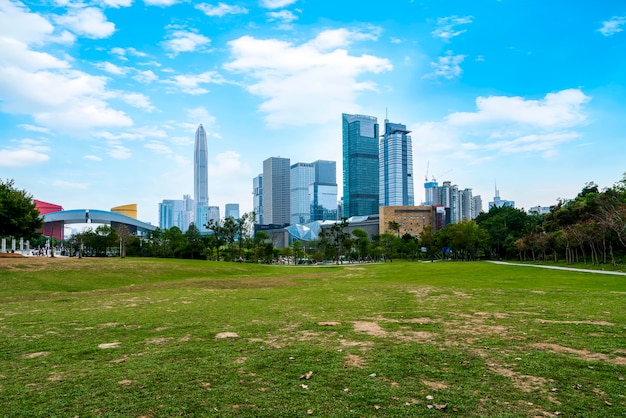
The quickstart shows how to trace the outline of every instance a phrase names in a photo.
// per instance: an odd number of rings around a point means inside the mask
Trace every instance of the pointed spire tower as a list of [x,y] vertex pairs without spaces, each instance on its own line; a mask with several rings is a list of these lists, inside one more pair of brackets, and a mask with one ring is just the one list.
[[196,205],[200,204],[208,205],[208,156],[206,132],[202,124],[200,124],[195,134],[194,161],[194,198]]

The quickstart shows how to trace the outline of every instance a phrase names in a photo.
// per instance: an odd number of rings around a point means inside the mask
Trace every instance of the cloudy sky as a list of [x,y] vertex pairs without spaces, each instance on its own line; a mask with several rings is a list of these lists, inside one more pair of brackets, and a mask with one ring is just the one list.
[[502,198],[516,201],[517,207],[546,206],[576,195],[590,180],[605,188],[620,180],[626,169],[626,4],[621,0],[588,1],[580,0],[483,0],[479,1],[403,0],[348,2],[320,0],[271,0],[208,2],[177,0],[40,0],[28,2],[0,0],[0,178],[12,180],[39,200],[60,204],[66,209],[108,209],[121,204],[138,203],[140,219],[158,225],[158,203],[164,199],[181,199],[184,194],[193,194],[193,137],[200,122],[208,131],[210,203],[224,210],[224,203],[239,203],[242,212],[252,210],[252,179],[262,171],[262,160],[274,156],[291,158],[292,163],[325,159],[337,161],[341,193],[341,113],[361,113],[405,124],[412,130],[416,203],[424,199],[423,178],[446,180],[483,196],[484,206],[493,198],[496,183]]

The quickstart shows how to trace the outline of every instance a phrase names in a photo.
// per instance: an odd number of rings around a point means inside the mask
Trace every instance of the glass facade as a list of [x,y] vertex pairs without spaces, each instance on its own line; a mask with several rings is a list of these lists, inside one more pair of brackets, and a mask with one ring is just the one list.
[[309,187],[309,195],[311,199],[310,204],[310,220],[313,221],[334,220],[338,219],[337,189],[337,185],[322,184],[316,183],[312,183]]
[[239,219],[240,218],[239,209],[239,204],[235,203],[229,203],[225,204],[225,217],[231,217],[235,219]]
[[378,213],[379,199],[379,152],[378,145],[379,127],[376,117],[361,115],[342,114],[342,139],[343,161],[343,217],[371,215]]
[[413,170],[412,149],[412,142],[405,125],[392,123],[385,119],[385,132],[379,144],[379,171],[380,175],[379,190],[379,202],[380,206],[414,206]]
[[337,186],[336,179],[336,161],[317,160],[313,163],[315,170],[315,182],[309,186],[309,199],[310,217],[311,221],[326,220],[338,220]]
[[194,198],[197,203],[208,203],[208,155],[206,133],[201,123],[195,133],[194,162]]
[[253,210],[256,215],[256,223],[260,224],[264,224],[263,207],[263,174],[259,174],[258,176],[253,179]]
[[263,212],[264,224],[288,224],[290,221],[290,162],[289,158],[272,157],[263,161]]
[[309,185],[313,183],[315,179],[315,166],[311,163],[300,163],[292,164],[290,171],[290,180],[291,184],[290,201],[291,208],[290,221],[290,225],[303,224],[310,222],[310,212]]

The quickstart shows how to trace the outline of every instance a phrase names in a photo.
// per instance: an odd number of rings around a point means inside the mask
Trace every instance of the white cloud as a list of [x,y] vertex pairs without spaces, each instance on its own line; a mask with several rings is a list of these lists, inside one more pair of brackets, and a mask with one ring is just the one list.
[[147,112],[151,112],[155,110],[155,108],[150,102],[149,98],[143,94],[139,93],[127,93],[122,96],[122,99],[127,103],[132,106],[146,111]]
[[158,80],[158,76],[152,71],[151,70],[148,70],[144,71],[139,71],[132,77],[136,80],[142,83],[149,83]]
[[128,60],[127,55],[129,55],[139,57],[146,57],[149,55],[147,54],[142,52],[132,47],[127,48],[115,47],[111,49],[111,53],[118,56],[118,58],[122,59],[123,60]]
[[94,161],[101,161],[102,159],[100,157],[93,155],[85,155],[83,158]]
[[582,137],[575,129],[585,123],[587,117],[582,106],[591,99],[578,89],[569,89],[553,93],[549,93],[541,100],[531,100],[519,97],[494,96],[486,98],[478,97],[476,101],[477,110],[473,112],[459,112],[450,114],[440,122],[421,123],[411,127],[415,148],[428,149],[431,156],[438,154],[447,159],[454,158],[472,162],[493,158],[499,154],[511,154],[515,153],[538,154],[545,158],[551,157],[558,153],[560,147]]
[[47,53],[34,51],[29,49],[26,43],[6,37],[0,37],[0,68],[17,67],[30,71],[34,71],[51,68],[56,69],[62,69],[69,68],[70,64],[67,61],[59,59]]
[[207,109],[202,106],[194,108],[186,109],[187,120],[191,121],[191,125],[194,132],[199,124],[202,123],[205,129],[207,129],[216,122],[216,118],[209,113]]
[[126,74],[128,72],[128,68],[118,66],[112,63],[108,62],[103,62],[95,64],[97,67],[106,72],[114,75],[118,75],[122,76]]
[[603,35],[608,37],[613,35],[624,30],[622,26],[626,25],[626,16],[613,16],[609,21],[604,21],[602,27],[598,31]]
[[22,140],[14,140],[10,142],[18,143],[16,147],[10,147],[0,148],[0,167],[16,168],[21,167],[25,167],[45,163],[50,159],[47,153],[50,149],[46,146],[41,144],[41,142],[30,139],[24,139]]
[[134,141],[135,140],[143,140],[147,138],[163,138],[167,137],[167,133],[162,130],[156,128],[146,127],[140,127],[131,130],[127,132],[123,132],[118,134],[114,134],[110,132],[106,131],[101,131],[93,133],[92,135],[97,138],[101,138],[113,142],[124,140]]
[[431,62],[431,66],[433,67],[433,72],[423,76],[426,78],[435,78],[442,77],[450,80],[460,76],[462,72],[460,65],[466,57],[465,55],[453,55],[453,51],[447,51],[447,55],[439,57],[437,62]]
[[205,3],[200,3],[194,7],[209,16],[213,16],[222,17],[228,14],[248,14],[248,9],[235,5],[230,5],[220,2],[219,2],[217,6],[211,4]]
[[49,160],[48,155],[30,150],[6,150],[0,149],[0,167],[11,168],[23,167],[35,165],[43,163]]
[[99,0],[100,4],[107,7],[117,8],[124,7],[129,7],[133,4],[133,0]]
[[280,8],[296,3],[297,0],[261,0],[261,6],[267,8],[273,9]]
[[578,89],[567,89],[554,93],[549,93],[541,100],[527,100],[521,97],[492,96],[488,97],[477,97],[476,102],[477,112],[460,112],[451,114],[447,118],[448,123],[459,126],[463,125],[501,123],[514,123],[540,127],[570,127],[584,122],[586,117],[581,107],[591,99]]
[[214,71],[207,72],[195,75],[178,75],[169,80],[165,80],[164,83],[170,84],[176,86],[176,88],[188,94],[195,95],[208,93],[209,90],[200,86],[204,84],[223,84],[225,81],[223,77],[218,73]]
[[64,130],[72,130],[85,129],[101,126],[128,126],[132,124],[131,119],[123,112],[111,109],[105,100],[114,95],[106,91],[106,78],[89,75],[79,71],[65,70],[61,72],[43,71],[32,72],[13,67],[0,67],[0,91],[3,91],[3,101],[0,106],[3,111],[10,113],[30,114],[37,123],[46,127]]
[[448,42],[453,38],[467,31],[465,30],[456,30],[456,26],[466,24],[472,23],[473,16],[460,17],[456,16],[448,16],[450,17],[439,18],[437,22],[438,28],[430,33],[434,36],[440,38],[447,42]]
[[52,133],[48,128],[27,124],[20,124],[19,127],[26,130],[36,132],[48,134],[52,134]]
[[52,24],[44,18],[37,14],[31,13],[22,3],[3,0],[0,3],[0,36],[13,38],[27,44],[42,43],[55,32]]
[[247,35],[229,42],[233,60],[223,66],[228,70],[241,73],[255,80],[247,89],[252,94],[262,97],[264,101],[260,107],[261,112],[267,115],[266,120],[271,125],[300,125],[325,122],[336,119],[336,115],[344,111],[357,108],[356,101],[356,94],[365,90],[376,90],[376,84],[371,81],[358,81],[363,74],[389,71],[393,68],[389,60],[370,55],[352,56],[344,49],[338,48],[348,45],[353,41],[366,38],[364,34],[343,29],[323,32],[310,42],[300,45],[275,39],[261,40]]
[[67,27],[76,34],[85,36],[89,38],[96,39],[106,38],[112,35],[115,31],[115,27],[114,23],[107,21],[106,17],[99,8],[91,7],[68,10],[66,15],[54,17],[56,22]]
[[182,52],[205,52],[207,47],[211,41],[209,38],[195,32],[196,31],[182,30],[174,30],[167,37],[172,38],[162,42],[163,47],[172,52],[169,57],[173,57]]
[[164,7],[171,6],[179,2],[177,1],[179,0],[144,0],[144,4],[148,5],[149,6],[157,6]]
[[172,150],[166,145],[160,142],[151,142],[147,144],[144,146],[158,154],[167,155],[169,155],[173,154]]
[[267,15],[269,17],[269,21],[276,21],[280,22],[284,24],[288,24],[298,19],[298,17],[292,12],[288,10],[282,10],[277,12],[268,12]]
[[111,158],[116,159],[122,160],[124,159],[128,159],[132,157],[132,155],[131,151],[127,148],[121,145],[117,144],[111,144],[110,147],[109,151],[107,153]]

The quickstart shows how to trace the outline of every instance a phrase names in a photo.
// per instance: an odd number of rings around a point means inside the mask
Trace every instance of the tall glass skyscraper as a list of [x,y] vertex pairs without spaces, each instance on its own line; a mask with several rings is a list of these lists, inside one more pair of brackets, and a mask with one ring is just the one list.
[[327,220],[337,220],[338,216],[337,191],[336,174],[336,162],[332,161],[318,160],[313,163],[315,174],[314,182],[309,185],[310,213],[310,221]]
[[378,214],[379,198],[379,154],[378,145],[379,127],[376,117],[361,115],[342,114],[343,182],[343,217]]
[[264,223],[269,224],[289,224],[290,220],[290,158],[271,157],[263,161],[263,215]]
[[194,199],[196,203],[208,203],[208,156],[206,132],[202,124],[200,124],[195,134],[194,161]]
[[379,143],[379,168],[380,172],[379,193],[379,200],[380,206],[414,206],[413,168],[412,151],[412,142],[405,125],[401,124],[391,123],[385,118],[385,129],[384,134]]
[[313,163],[304,163],[301,162],[291,165],[290,172],[290,209],[291,207],[290,221],[290,225],[310,223],[310,218],[309,185],[314,182],[315,174],[315,169]]
[[208,233],[206,226],[208,222],[208,205],[209,201],[208,194],[208,151],[206,133],[201,123],[195,134],[194,161],[194,187],[195,215],[195,225],[201,233]]

